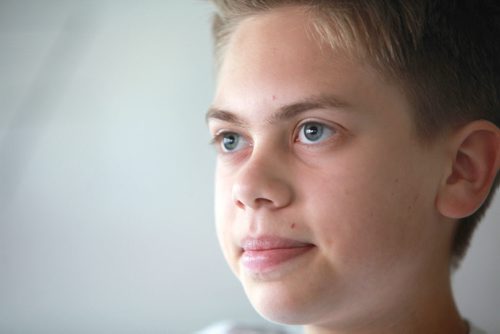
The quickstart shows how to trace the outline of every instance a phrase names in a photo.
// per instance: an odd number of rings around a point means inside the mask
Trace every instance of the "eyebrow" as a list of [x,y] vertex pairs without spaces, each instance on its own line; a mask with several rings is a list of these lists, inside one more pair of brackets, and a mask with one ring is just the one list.
[[[274,123],[290,119],[304,112],[315,109],[325,109],[332,108],[342,110],[349,108],[349,104],[335,96],[331,95],[318,95],[316,96],[312,96],[294,103],[281,106],[277,112],[273,113],[267,121],[270,123]],[[241,118],[232,112],[215,107],[210,107],[206,114],[206,121],[208,122],[214,119],[230,123],[241,126],[244,126],[246,122]]]

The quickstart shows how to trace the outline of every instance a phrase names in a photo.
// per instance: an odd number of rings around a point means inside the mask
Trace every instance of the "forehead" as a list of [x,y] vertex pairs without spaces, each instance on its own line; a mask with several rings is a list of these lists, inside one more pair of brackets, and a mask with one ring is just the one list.
[[316,36],[311,16],[303,7],[288,7],[276,9],[244,19],[235,30],[228,44],[222,65],[220,69],[214,103],[215,108],[230,111],[244,118],[257,121],[269,119],[269,114],[287,105],[308,99],[313,96],[334,96],[343,101],[354,109],[374,112],[398,105],[402,106],[406,104],[398,88],[381,79],[379,73],[370,66],[342,50],[333,49]]
[[310,60],[312,56],[317,56],[320,49],[319,39],[315,38],[313,22],[311,17],[304,7],[287,7],[276,9],[249,17],[240,22],[233,34],[228,46],[229,52],[226,56],[226,60],[225,64],[231,63],[231,56],[241,56],[245,55],[249,58],[262,60],[262,56],[272,56],[281,60],[290,60],[292,55],[294,59],[301,60]]
[[[335,86],[338,81],[334,72],[345,72],[362,71],[360,66],[338,52],[334,52],[327,46],[322,44],[318,39],[314,38],[313,27],[309,14],[301,7],[278,8],[264,14],[259,14],[243,20],[235,30],[228,44],[222,65],[219,72],[217,89],[214,103],[218,105],[230,103],[232,108],[237,103],[243,103],[247,106],[256,103],[261,99],[277,100],[283,103],[306,96],[328,94]],[[354,82],[359,76],[351,75],[349,80]]]
[[251,79],[258,77],[260,85],[264,84],[263,78],[275,79],[285,73],[290,81],[304,78],[306,74],[314,74],[323,71],[332,52],[315,37],[314,28],[310,16],[304,8],[298,7],[287,7],[272,10],[263,14],[258,14],[245,19],[239,24],[229,41],[219,75],[219,79],[240,79],[247,76],[246,84],[251,83]]

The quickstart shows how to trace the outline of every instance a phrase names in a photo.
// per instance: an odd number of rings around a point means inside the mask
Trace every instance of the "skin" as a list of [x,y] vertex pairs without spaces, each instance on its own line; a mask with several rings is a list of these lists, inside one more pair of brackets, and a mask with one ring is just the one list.
[[[445,173],[449,168],[449,144],[439,137],[434,144],[423,146],[417,141],[410,105],[398,86],[385,80],[372,68],[338,50],[332,50],[311,37],[311,24],[300,8],[282,8],[246,19],[239,24],[229,43],[221,69],[213,106],[207,117],[218,153],[216,175],[216,220],[218,237],[225,257],[257,311],[270,320],[290,324],[304,324],[307,333],[467,333],[467,327],[456,309],[451,291],[449,266],[451,241],[456,221],[442,215],[436,206]],[[270,272],[259,275],[247,271],[242,264],[241,238],[269,235],[295,240],[313,245],[311,250]],[[319,141],[304,141],[303,125],[312,121],[324,125],[325,132]],[[240,141],[235,150],[225,151],[224,139],[235,135]]]

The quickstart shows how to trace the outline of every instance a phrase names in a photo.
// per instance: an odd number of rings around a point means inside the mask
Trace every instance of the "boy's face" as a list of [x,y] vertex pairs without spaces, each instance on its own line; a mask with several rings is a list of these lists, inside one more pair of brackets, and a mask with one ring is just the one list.
[[299,9],[280,9],[242,21],[228,46],[220,72],[214,107],[208,116],[210,130],[216,139],[218,154],[216,177],[216,221],[219,240],[228,263],[242,283],[251,302],[262,315],[275,321],[289,323],[327,324],[347,327],[398,313],[410,300],[415,301],[421,288],[447,268],[452,224],[439,223],[442,219],[435,209],[434,203],[443,167],[441,145],[424,148],[416,140],[408,103],[398,87],[385,81],[370,67],[331,49],[311,38],[310,26]]

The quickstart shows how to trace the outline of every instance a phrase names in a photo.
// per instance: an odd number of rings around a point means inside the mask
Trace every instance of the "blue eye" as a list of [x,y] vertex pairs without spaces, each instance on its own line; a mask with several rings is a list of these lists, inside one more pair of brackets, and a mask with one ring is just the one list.
[[221,144],[220,142],[221,147],[224,152],[233,152],[238,150],[242,148],[246,143],[245,139],[240,135],[236,133],[231,132],[228,132],[221,134]]
[[334,130],[320,123],[314,122],[308,122],[303,124],[300,128],[298,136],[298,141],[305,144],[313,144],[321,142],[329,138],[334,134]]

